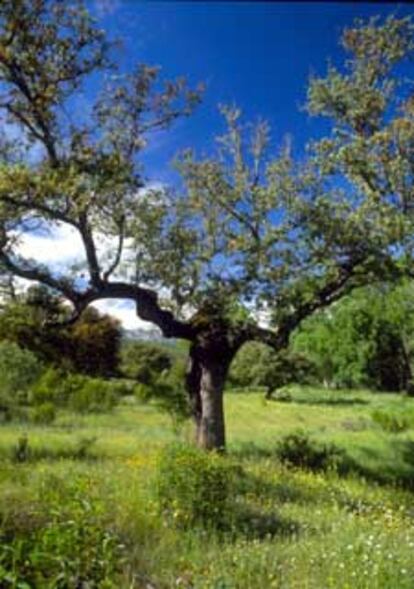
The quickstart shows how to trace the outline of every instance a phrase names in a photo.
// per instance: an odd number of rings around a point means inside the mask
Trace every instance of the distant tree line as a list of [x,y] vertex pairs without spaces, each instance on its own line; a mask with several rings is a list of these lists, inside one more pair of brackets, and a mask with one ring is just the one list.
[[[3,405],[29,397],[23,393],[39,381],[32,400],[62,403],[78,388],[87,384],[92,406],[98,410],[112,404],[105,383],[122,379],[131,383],[121,394],[133,392],[143,401],[154,400],[176,419],[188,417],[189,408],[183,384],[186,368],[186,351],[184,342],[172,345],[123,339],[121,325],[117,320],[90,307],[76,323],[64,325],[69,313],[61,300],[43,287],[32,287],[19,296],[12,287],[7,290],[0,309],[0,387],[8,399]],[[288,349],[278,353],[264,344],[251,342],[242,347],[231,366],[229,386],[248,388],[263,387],[268,396],[290,383],[323,385],[332,388],[367,388],[380,391],[405,391],[412,394],[413,384],[412,368],[414,349],[414,283],[406,281],[394,286],[383,284],[358,289],[329,308],[307,319],[293,334]],[[83,401],[77,400],[74,405],[82,406]],[[56,389],[56,395],[50,394],[49,389]],[[93,384],[86,379],[95,379]]]
[[291,338],[289,349],[282,354],[275,354],[270,348],[258,343],[246,344],[234,361],[231,370],[231,381],[238,386],[264,386],[269,392],[292,382],[321,384],[334,388],[351,388],[364,387],[381,391],[406,391],[412,394],[413,384],[412,368],[414,347],[414,284],[408,281],[395,286],[384,284],[358,289],[334,305],[307,319]]

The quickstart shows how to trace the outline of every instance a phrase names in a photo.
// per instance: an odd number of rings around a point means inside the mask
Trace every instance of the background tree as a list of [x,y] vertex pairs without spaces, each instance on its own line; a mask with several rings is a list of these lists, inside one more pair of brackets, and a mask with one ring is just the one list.
[[70,317],[70,309],[62,303],[61,298],[54,295],[47,288],[31,287],[23,294],[16,296],[14,300],[6,305],[0,313],[0,339],[16,343],[22,348],[32,351],[37,357],[47,364],[58,366],[70,371],[83,373],[93,376],[109,376],[117,374],[122,334],[119,321],[107,315],[102,315],[95,309],[91,307],[86,310],[76,323],[65,326],[56,327],[57,322],[63,323]]
[[382,284],[358,290],[346,297],[331,308],[313,316],[305,321],[292,339],[292,348],[304,354],[315,363],[318,377],[329,386],[350,387],[367,386],[375,389],[392,391],[411,390],[412,371],[411,367],[414,338],[413,285],[410,281],[397,286]]
[[126,342],[123,346],[121,353],[121,358],[120,369],[124,375],[141,383],[149,385],[155,381],[162,372],[171,369],[173,362],[173,354],[159,346],[154,344],[143,342]]
[[[104,298],[125,298],[135,301],[138,316],[157,325],[164,335],[190,341],[188,383],[200,446],[221,449],[225,444],[223,389],[231,361],[244,342],[257,339],[279,350],[287,345],[291,333],[304,318],[378,275],[399,273],[401,264],[411,259],[410,217],[412,188],[413,104],[394,68],[413,53],[412,26],[408,19],[391,18],[384,22],[358,23],[344,32],[342,42],[348,56],[344,72],[330,69],[325,79],[311,80],[308,105],[312,113],[330,116],[334,123],[331,136],[311,147],[307,162],[295,162],[287,146],[274,157],[269,156],[269,128],[262,121],[250,130],[242,127],[237,109],[223,109],[228,131],[220,139],[217,155],[200,161],[188,151],[177,162],[183,181],[182,190],[143,191],[137,159],[149,130],[167,127],[178,116],[189,113],[200,97],[179,80],[157,90],[157,69],[140,65],[129,75],[112,77],[109,88],[95,99],[90,119],[67,123],[62,113],[71,111],[72,99],[87,76],[104,70],[108,64],[108,45],[83,8],[56,1],[4,0],[0,7],[0,108],[9,123],[18,127],[20,140],[13,145],[4,138],[0,171],[0,263],[11,274],[44,284],[69,299],[78,315],[92,302]],[[66,224],[78,233],[85,250],[86,272],[58,272],[20,254],[18,244],[26,231]],[[107,256],[101,256],[97,243],[101,234],[112,236],[115,244]],[[257,313],[264,310],[270,316],[267,328],[258,324]],[[338,186],[338,174],[346,178],[347,189]],[[129,263],[127,276],[119,277],[125,261]],[[35,159],[29,149],[34,143],[37,148]]]
[[0,342],[0,414],[4,419],[8,419],[11,415],[13,407],[25,401],[29,387],[36,382],[40,375],[43,368],[41,364],[34,354],[30,351],[21,349],[17,344],[8,342]]
[[305,355],[288,349],[277,352],[269,346],[256,342],[248,342],[240,349],[232,363],[229,376],[232,383],[237,386],[250,388],[258,386],[266,388],[266,398],[270,399],[277,389],[293,383],[309,384],[315,377],[315,367],[312,361]]

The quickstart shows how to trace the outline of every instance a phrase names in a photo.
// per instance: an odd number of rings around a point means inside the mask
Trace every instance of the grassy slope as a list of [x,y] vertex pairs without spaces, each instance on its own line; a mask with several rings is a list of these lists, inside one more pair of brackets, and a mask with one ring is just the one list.
[[[239,532],[228,539],[198,530],[180,531],[166,526],[156,510],[152,478],[158,449],[177,438],[168,418],[149,406],[121,406],[111,415],[81,417],[68,414],[60,416],[56,424],[47,428],[3,425],[0,430],[0,454],[3,458],[0,483],[0,513],[6,514],[21,509],[31,500],[38,500],[44,480],[74,480],[78,477],[86,478],[105,503],[112,524],[128,545],[128,562],[120,587],[145,587],[148,577],[155,588],[186,587],[223,589],[238,588],[367,588],[401,589],[414,587],[414,514],[412,493],[377,484],[374,479],[414,479],[413,430],[397,434],[385,433],[369,418],[375,407],[407,412],[414,410],[414,401],[393,395],[373,395],[363,392],[336,393],[318,390],[292,388],[293,403],[265,402],[259,393],[229,393],[226,397],[229,447],[230,453],[244,468],[248,482],[242,498],[249,510],[257,515],[251,519],[250,531]],[[279,437],[299,427],[307,430],[317,439],[334,442],[345,449],[367,478],[340,478],[335,473],[319,474],[288,470],[277,462],[272,452]],[[40,459],[16,467],[8,459],[18,437],[27,430],[31,447]],[[100,459],[94,461],[75,458],[79,439],[97,438],[91,449]],[[192,433],[185,427],[180,436],[189,439]]]

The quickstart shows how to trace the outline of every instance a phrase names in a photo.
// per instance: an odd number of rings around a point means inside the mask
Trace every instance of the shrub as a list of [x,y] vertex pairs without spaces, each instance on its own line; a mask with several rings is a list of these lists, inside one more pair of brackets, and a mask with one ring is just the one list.
[[27,350],[20,348],[17,344],[3,340],[0,344],[0,407],[6,412],[14,405],[25,402],[29,388],[39,377],[43,369],[41,364],[33,353]]
[[121,351],[121,371],[124,375],[141,383],[149,385],[154,382],[163,371],[171,368],[173,361],[172,354],[161,346],[154,343],[137,341],[135,342],[127,342],[123,347]]
[[65,387],[65,380],[66,376],[63,371],[50,367],[41,375],[39,380],[32,386],[29,397],[29,402],[33,405],[39,405],[45,403],[52,403],[55,405],[64,405],[67,400],[67,387]]
[[111,384],[99,379],[93,379],[85,378],[82,386],[73,392],[69,400],[70,407],[75,411],[80,413],[105,412],[110,411],[115,406],[117,399],[116,395],[113,390]]
[[135,386],[135,394],[138,399],[143,402],[154,400],[157,406],[171,417],[174,426],[177,430],[191,414],[190,406],[188,396],[184,386],[185,378],[185,364],[177,360],[170,370],[166,371],[151,383],[147,384],[141,383]]
[[404,415],[400,413],[392,413],[380,410],[376,410],[371,414],[372,420],[380,426],[384,430],[391,433],[398,433],[404,431],[408,429],[414,425],[414,419],[410,416]]
[[135,383],[128,380],[119,379],[115,379],[110,381],[114,394],[119,398],[133,395],[135,391]]
[[17,441],[16,446],[13,447],[12,452],[12,461],[23,463],[28,461],[31,453],[29,445],[29,440],[27,435],[23,433],[23,435],[19,437]]
[[280,460],[290,465],[316,471],[321,470],[325,470],[336,467],[343,456],[343,452],[335,446],[318,443],[313,440],[304,432],[299,431],[286,435],[279,443],[277,449],[277,453]]
[[67,483],[56,477],[50,476],[44,480],[41,490],[41,503],[28,506],[26,514],[24,505],[20,505],[18,513],[8,512],[6,518],[2,517],[2,526],[0,530],[0,586],[5,589],[39,587],[62,588],[77,587],[106,588],[117,586],[117,576],[123,561],[123,548],[116,534],[111,531],[105,516],[104,506],[101,500],[91,492],[89,481],[76,478]]
[[150,386],[142,383],[138,383],[134,388],[134,394],[138,401],[145,403],[149,402],[153,397],[154,395],[153,387]]
[[304,356],[289,350],[276,353],[273,349],[261,343],[255,342],[248,342],[241,349],[236,356],[231,366],[229,379],[231,383],[238,387],[266,387],[269,396],[274,391],[289,384],[295,383],[310,384],[314,377],[314,365]]
[[175,427],[178,428],[190,417],[191,413],[188,394],[184,386],[184,376],[182,379],[176,378],[176,372],[171,372],[160,378],[154,385],[155,393],[157,400],[157,404],[160,409],[168,413]]
[[235,467],[225,458],[214,453],[206,453],[196,448],[179,445],[175,445],[165,449],[160,456],[157,477],[157,495],[161,512],[177,525],[187,527],[197,524],[206,527],[224,528],[229,524],[232,512],[231,505],[231,500],[234,493]]
[[35,407],[32,411],[31,415],[31,419],[34,423],[42,425],[47,425],[51,423],[55,420],[56,416],[56,409],[52,402],[45,402]]
[[275,401],[289,403],[293,401],[293,398],[290,392],[284,390],[280,390],[275,392],[268,396],[268,398],[273,400]]

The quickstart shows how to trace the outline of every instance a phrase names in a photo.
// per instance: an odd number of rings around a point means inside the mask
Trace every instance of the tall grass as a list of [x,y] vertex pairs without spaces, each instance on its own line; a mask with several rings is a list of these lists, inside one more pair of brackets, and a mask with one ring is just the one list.
[[[412,486],[414,478],[414,431],[409,428],[397,433],[384,429],[372,416],[375,411],[392,414],[414,410],[414,401],[396,396],[290,387],[290,401],[267,401],[258,393],[229,392],[226,397],[229,445],[228,457],[199,458],[196,452],[185,449],[192,432],[184,427],[178,439],[170,420],[151,405],[130,404],[116,408],[112,415],[76,415],[63,412],[52,426],[6,424],[0,428],[0,587],[68,588],[76,586],[168,589],[175,587],[199,589],[290,588],[408,589],[414,586],[414,520]],[[281,462],[278,450],[284,438],[301,428],[318,450],[335,447],[347,467],[314,472],[304,463]],[[27,460],[16,461],[15,453],[18,441],[25,433],[28,443]],[[213,525],[215,509],[232,514],[218,526]],[[226,480],[225,496],[208,483]],[[184,454],[168,449],[179,439]],[[200,498],[208,503],[200,513],[196,505]],[[179,467],[184,455],[187,472]]]

